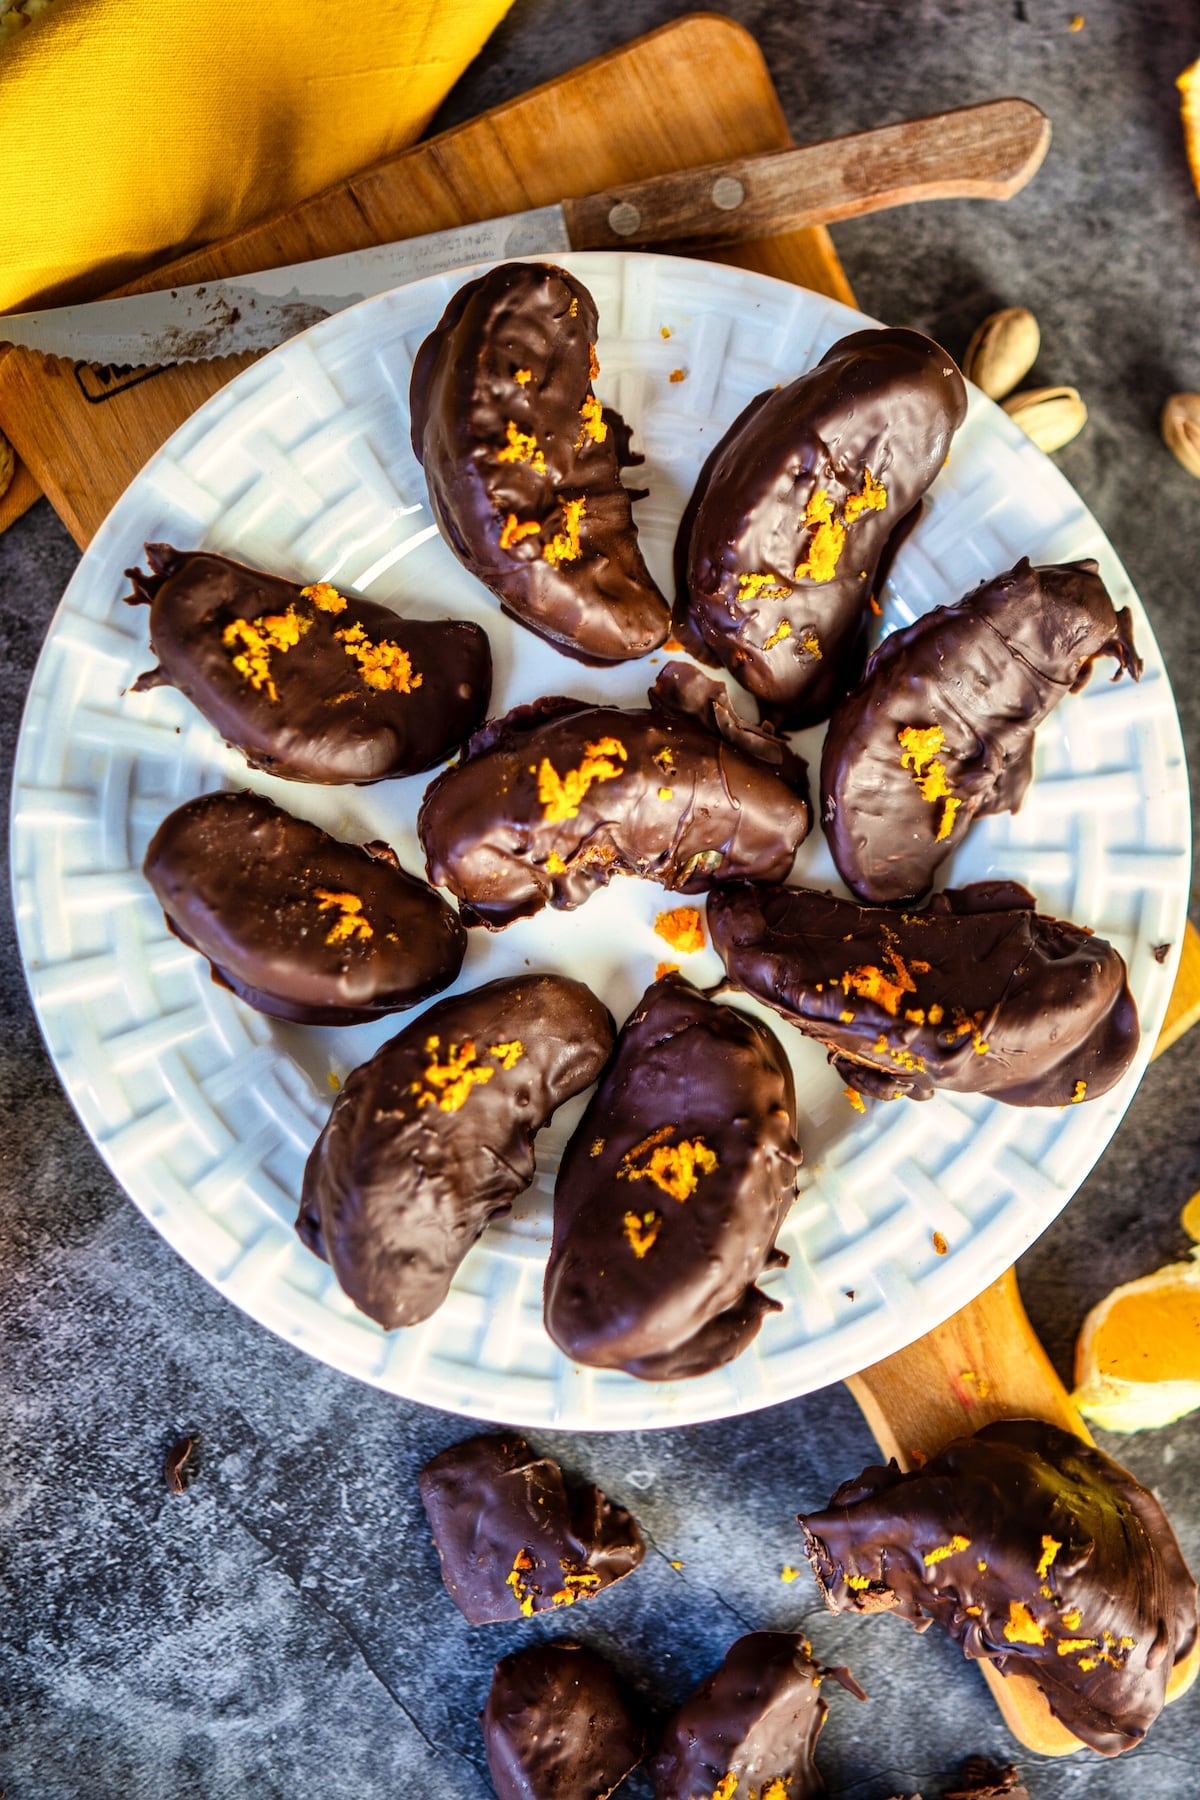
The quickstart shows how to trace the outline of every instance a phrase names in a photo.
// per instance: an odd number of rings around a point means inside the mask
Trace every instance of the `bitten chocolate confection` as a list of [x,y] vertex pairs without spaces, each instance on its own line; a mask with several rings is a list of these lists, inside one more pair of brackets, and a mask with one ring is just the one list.
[[706,462],[682,520],[676,550],[675,632],[704,660],[718,660],[759,699],[765,714],[790,729],[822,721],[862,673],[872,597],[923,496],[945,462],[952,436],[966,414],[966,387],[953,359],[932,340],[907,329],[868,329],[836,342],[817,366],[785,387],[758,395],[735,421]]
[[1034,897],[1015,883],[995,881],[937,893],[925,909],[909,913],[869,907],[810,890],[733,884],[709,895],[707,924],[731,983],[772,1007],[799,1029],[822,1042],[861,1110],[861,1097],[928,1099],[938,1087],[990,1096],[1017,1106],[1058,1106],[1098,1098],[1120,1080],[1137,1052],[1140,1029],[1123,959],[1111,944],[1077,925],[1037,913]]
[[650,986],[619,1036],[615,1055],[564,1154],[555,1190],[553,1239],[544,1288],[547,1333],[572,1360],[658,1381],[702,1374],[731,1360],[758,1334],[764,1315],[780,1308],[754,1285],[765,1268],[787,1263],[773,1242],[793,1199],[799,1160],[793,1078],[787,1058],[775,1035],[757,1020],[706,998],[675,973]]
[[822,756],[822,821],[837,869],[857,897],[880,904],[908,900],[926,893],[939,866],[961,842],[975,816],[1018,809],[1032,775],[1035,730],[1065,696],[1086,684],[1095,658],[1108,655],[1137,680],[1143,665],[1134,648],[1130,610],[1116,611],[1093,561],[1034,569],[1027,559],[953,606],[939,608],[886,638],[870,659],[864,681],[833,713]]
[[810,824],[805,766],[771,730],[746,724],[731,708],[724,686],[686,664],[670,663],[661,671],[649,695],[650,710],[630,712],[562,697],[548,698],[487,723],[468,745],[460,761],[428,788],[417,823],[432,882],[449,888],[460,901],[464,923],[498,929],[549,904],[563,910],[575,909],[616,874],[640,875],[674,891],[692,893],[729,878],[783,879]]
[[592,1484],[567,1484],[557,1461],[534,1453],[522,1436],[510,1432],[472,1437],[441,1452],[421,1471],[418,1484],[440,1559],[443,1581],[452,1600],[472,1625],[504,1621],[560,1609],[590,1598],[632,1572],[644,1559],[645,1547],[634,1518]]
[[498,1662],[482,1719],[488,1769],[499,1800],[605,1800],[642,1758],[645,1737],[632,1715],[611,1667],[601,1658],[575,1644],[556,1642],[529,1647]]
[[174,934],[209,960],[213,979],[262,1013],[300,1023],[349,1025],[409,1007],[449,986],[465,958],[466,934],[453,909],[426,883],[406,873],[388,844],[346,844],[254,793],[208,793],[183,805],[166,817],[151,842],[142,868]]
[[893,1611],[923,1630],[933,1620],[949,1632],[968,1658],[991,1661],[1002,1674],[1032,1677],[1063,1726],[1104,1755],[1116,1755],[1138,1744],[1161,1710],[1171,1669],[1191,1651],[1197,1629],[1196,1586],[1159,1502],[1113,1459],[1056,1426],[1028,1419],[995,1423],[953,1442],[918,1470],[902,1475],[895,1464],[871,1467],[838,1489],[825,1511],[801,1516],[808,1554],[828,1606],[833,1612]]
[[628,461],[626,427],[595,399],[597,311],[590,293],[575,277],[552,265],[511,262],[462,287],[415,358],[411,384],[412,443],[425,471],[433,512],[452,551],[497,596],[506,612],[571,656],[604,664],[642,656],[663,642],[669,631],[669,608],[640,556],[630,494],[620,480],[620,461]]
[[320,582],[302,586],[212,554],[146,544],[151,573],[128,569],[135,590],[127,602],[150,605],[150,647],[160,664],[133,683],[132,693],[167,684],[179,689],[250,766],[279,777],[325,784],[365,783],[422,772],[451,754],[485,716],[491,688],[491,653],[486,633],[474,623],[411,619]]
[[505,1211],[534,1178],[534,1137],[561,1103],[594,1082],[613,1047],[613,1022],[600,1001],[578,980],[533,973],[496,982],[434,1004],[349,1076],[306,1163],[297,1231],[309,1248],[329,1261],[341,1286],[358,1308],[387,1329],[416,1324],[437,1310],[465,1254],[491,1218]]
[[798,1634],[756,1631],[734,1642],[719,1668],[690,1697],[668,1723],[652,1766],[655,1800],[816,1800],[827,1791],[813,1760],[814,1746],[829,1709],[819,1692],[823,1679],[834,1678],[861,1700],[866,1697],[845,1668],[824,1668],[812,1659],[810,1645]]

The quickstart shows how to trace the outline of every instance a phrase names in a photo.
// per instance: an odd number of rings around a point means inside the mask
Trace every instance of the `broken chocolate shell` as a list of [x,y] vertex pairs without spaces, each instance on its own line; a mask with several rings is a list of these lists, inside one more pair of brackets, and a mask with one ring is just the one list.
[[507,978],[436,1003],[349,1075],[306,1165],[297,1231],[307,1246],[330,1263],[341,1286],[357,1307],[387,1330],[418,1323],[437,1310],[463,1258],[490,1219],[507,1210],[534,1178],[534,1138],[559,1105],[594,1082],[611,1050],[614,1026],[606,1009],[583,983],[552,974]]
[[544,1285],[547,1333],[574,1362],[621,1369],[649,1381],[700,1375],[733,1359],[756,1336],[766,1313],[780,1308],[754,1285],[764,1269],[787,1262],[773,1242],[793,1199],[800,1156],[791,1065],[774,1034],[758,1020],[708,999],[674,973],[650,986],[619,1036],[614,1056],[563,1156],[555,1191],[553,1241]]
[[821,759],[822,822],[837,869],[858,898],[877,903],[905,901],[926,893],[938,868],[981,814],[1017,810],[1031,778],[1035,731],[1059,702],[1086,683],[1096,658],[1109,655],[1136,679],[1143,668],[1134,648],[1130,612],[1116,611],[1093,561],[1033,569],[1026,558],[1011,571],[985,584],[954,606],[939,608],[886,638],[870,659],[863,683],[833,712]]
[[827,1604],[833,1612],[893,1611],[923,1630],[933,1620],[948,1632],[969,1659],[990,1661],[1003,1675],[1031,1677],[1063,1726],[1104,1755],[1116,1755],[1138,1744],[1161,1710],[1171,1669],[1191,1651],[1197,1631],[1196,1586],[1159,1502],[1113,1459],[1056,1426],[1031,1419],[989,1424],[974,1435],[957,1439],[920,1468],[902,1475],[895,1463],[870,1467],[837,1490],[825,1511],[801,1516],[808,1554]]
[[566,653],[586,661],[609,663],[640,657],[662,643],[669,631],[669,607],[645,566],[637,541],[630,494],[619,479],[625,426],[595,399],[597,312],[592,296],[575,277],[552,265],[510,262],[461,288],[415,358],[411,384],[412,444],[426,475],[432,508],[444,537],[460,561],[494,593],[507,613]]
[[675,630],[689,649],[721,663],[758,698],[765,715],[790,730],[823,720],[863,672],[871,601],[892,548],[946,459],[951,438],[966,414],[966,386],[953,360],[933,341],[909,329],[868,329],[836,342],[817,366],[785,387],[759,395],[741,414],[707,460],[682,519],[676,552]]
[[366,783],[423,772],[451,754],[483,718],[491,691],[491,652],[485,631],[473,623],[413,619],[320,582],[303,586],[206,552],[182,552],[161,544],[145,545],[150,571],[126,570],[135,587],[128,604],[150,604],[150,647],[160,666],[138,678],[133,693],[161,685],[175,685],[250,766],[283,778],[326,784]]
[[499,1800],[605,1800],[643,1757],[645,1735],[635,1721],[610,1664],[579,1645],[557,1642],[533,1646],[502,1659],[497,1665],[482,1720],[488,1769]]
[[866,1697],[846,1669],[826,1669],[812,1659],[810,1645],[797,1633],[753,1632],[735,1641],[720,1666],[669,1720],[652,1766],[655,1800],[730,1800],[744,1795],[766,1800],[818,1800],[827,1790],[814,1761],[814,1746],[829,1709],[819,1691],[823,1679],[834,1678],[861,1700]]
[[1033,895],[1014,883],[996,882],[937,893],[924,910],[911,912],[869,907],[806,889],[732,884],[710,894],[707,915],[712,942],[733,985],[762,1001],[828,1049],[831,1061],[857,1097],[928,1099],[937,1088],[981,1094],[1019,1106],[1057,1106],[1095,1099],[1118,1083],[1137,1053],[1140,1027],[1123,960],[1112,944],[1077,925],[1038,913]]
[[204,794],[176,809],[161,824],[148,847],[143,869],[173,933],[209,960],[213,979],[260,1012],[299,1023],[347,1026],[412,1006],[447,987],[459,975],[467,936],[452,907],[423,881],[405,872],[387,844],[349,845],[251,792]]
[[419,1487],[440,1560],[442,1576],[448,1595],[471,1624],[486,1624],[556,1611],[589,1599],[633,1571],[645,1557],[645,1546],[634,1518],[592,1484],[567,1483],[556,1460],[535,1454],[523,1437],[509,1432],[474,1437],[443,1450],[420,1472]]
[[671,663],[659,674],[646,711],[626,711],[561,697],[547,698],[490,722],[471,740],[460,762],[437,778],[427,791],[417,823],[431,881],[448,888],[460,901],[464,923],[498,929],[549,904],[564,911],[577,907],[617,874],[642,876],[676,892],[693,893],[730,878],[783,879],[809,826],[804,766],[772,732],[738,719],[722,686],[695,670]]

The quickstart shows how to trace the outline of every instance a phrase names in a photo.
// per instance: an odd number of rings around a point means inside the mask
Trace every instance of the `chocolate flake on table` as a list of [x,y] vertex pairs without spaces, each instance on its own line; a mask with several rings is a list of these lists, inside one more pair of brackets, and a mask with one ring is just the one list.
[[434,1004],[345,1079],[305,1168],[297,1231],[307,1246],[330,1263],[340,1284],[355,1305],[387,1330],[419,1323],[441,1305],[460,1263],[489,1220],[505,1212],[534,1177],[534,1139],[559,1105],[592,1083],[608,1058],[615,1033],[609,1012],[583,983],[553,974],[505,978]]
[[425,771],[452,753],[484,717],[491,689],[491,654],[487,635],[475,623],[410,618],[321,582],[300,585],[216,555],[146,544],[150,573],[126,570],[135,588],[127,603],[150,605],[150,647],[160,665],[137,679],[132,693],[165,684],[177,687],[250,766],[279,777],[325,784],[366,783]]
[[819,723],[862,674],[871,609],[894,548],[946,459],[951,439],[966,413],[966,389],[953,359],[932,340],[905,328],[856,332],[833,345],[818,365],[787,386],[761,394],[746,407],[708,458],[682,518],[676,545],[675,633],[704,661],[719,661],[758,698],[765,714],[789,729]]
[[1168,942],[1155,945],[1152,949],[1152,954],[1154,958],[1159,964],[1164,964],[1170,952],[1172,945]]
[[197,1472],[195,1457],[198,1440],[193,1436],[184,1436],[172,1444],[165,1454],[163,1466],[163,1478],[168,1491],[173,1495],[181,1495],[193,1481]]
[[555,1612],[590,1599],[637,1568],[646,1553],[635,1519],[592,1484],[566,1483],[560,1465],[550,1457],[537,1455],[520,1434],[507,1433],[474,1437],[440,1452],[421,1472],[418,1485],[440,1559],[442,1576],[448,1594],[471,1624],[484,1624]]
[[804,1033],[819,1040],[862,1111],[867,1097],[928,1099],[937,1088],[984,1094],[1017,1106],[1061,1106],[1098,1098],[1120,1081],[1137,1051],[1140,1030],[1124,962],[1113,946],[1085,928],[1038,913],[1033,896],[1013,882],[990,882],[937,893],[923,910],[908,912],[866,906],[807,889],[731,884],[708,896],[708,931],[732,984],[772,1007]]
[[995,1765],[980,1755],[968,1759],[961,1768],[956,1779],[959,1785],[944,1792],[943,1800],[1029,1800],[1028,1790],[1021,1784],[1017,1769],[1013,1764]]
[[507,263],[461,288],[415,358],[411,384],[412,443],[426,474],[431,506],[444,537],[459,560],[496,595],[507,613],[567,654],[589,662],[611,663],[641,656],[663,643],[669,628],[669,607],[645,566],[620,465],[630,460],[626,427],[595,398],[597,311],[590,293],[575,277],[551,264]]
[[783,879],[809,826],[805,766],[773,732],[738,718],[722,684],[683,664],[667,664],[649,694],[649,710],[631,711],[553,696],[487,723],[468,745],[461,760],[429,785],[417,822],[431,880],[456,894],[465,923],[499,929],[544,907],[573,910],[617,874],[642,876],[677,892],[694,893],[730,878]]
[[505,1657],[497,1664],[482,1721],[488,1769],[499,1800],[605,1800],[642,1759],[645,1740],[609,1663],[574,1643],[555,1642],[531,1647]]
[[1096,658],[1109,656],[1137,680],[1143,665],[1134,648],[1130,611],[1116,611],[1093,560],[1034,569],[1026,558],[955,605],[936,609],[886,638],[870,659],[862,684],[836,708],[821,757],[822,822],[837,869],[858,898],[877,903],[904,902],[927,892],[937,868],[956,849],[977,816],[1018,809],[1032,775],[1035,730],[1063,698],[1085,686]]
[[773,1242],[793,1199],[800,1153],[791,1067],[775,1035],[758,1020],[707,999],[677,975],[668,974],[649,988],[619,1036],[614,1057],[563,1155],[555,1191],[553,1241],[546,1275],[545,1314],[549,1337],[575,1362],[623,1369],[646,1380],[678,1379],[717,1368],[744,1350],[776,1304],[755,1285],[763,1270],[787,1262]]
[[262,1013],[306,1024],[349,1025],[409,1007],[448,987],[461,970],[467,936],[453,908],[426,883],[402,870],[394,850],[386,844],[349,845],[256,794],[223,792],[201,796],[172,811],[155,833],[142,866],[173,934],[209,960],[213,979]]
[[823,1680],[834,1679],[861,1701],[867,1697],[845,1668],[825,1668],[812,1659],[810,1643],[796,1633],[754,1632],[735,1641],[718,1669],[698,1688],[668,1722],[652,1766],[655,1800],[804,1800],[819,1800],[826,1788],[813,1759],[814,1746],[829,1710],[819,1691]]
[[1196,1588],[1159,1501],[1105,1453],[1055,1426],[1032,1419],[997,1422],[950,1444],[920,1469],[902,1475],[895,1463],[871,1467],[836,1490],[825,1512],[801,1515],[809,1558],[830,1611],[893,1611],[923,1630],[932,1620],[947,1630],[969,1659],[990,1661],[1002,1675],[1031,1677],[1064,1727],[1103,1755],[1116,1755],[1140,1742],[1162,1708],[1171,1670],[1193,1647],[1197,1632]]

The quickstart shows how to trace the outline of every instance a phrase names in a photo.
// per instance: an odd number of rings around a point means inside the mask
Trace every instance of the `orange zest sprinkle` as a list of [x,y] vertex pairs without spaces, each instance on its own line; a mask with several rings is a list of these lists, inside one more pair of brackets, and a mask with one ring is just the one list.
[[866,1108],[864,1100],[860,1092],[855,1088],[848,1086],[842,1090],[852,1106],[857,1112],[865,1114]]
[[682,1139],[676,1146],[665,1143],[677,1128],[669,1125],[661,1128],[624,1155],[618,1176],[630,1180],[649,1179],[663,1191],[681,1203],[685,1202],[695,1190],[702,1176],[714,1172],[718,1166],[717,1156],[701,1139]]
[[801,1571],[789,1564],[785,1564],[780,1572],[780,1580],[784,1583],[789,1585],[799,1577]]
[[575,447],[581,450],[585,438],[589,438],[597,444],[604,444],[608,435],[608,426],[602,415],[603,411],[601,403],[594,395],[589,394],[584,400],[580,410],[581,428]]
[[847,527],[835,517],[833,503],[825,489],[817,488],[806,505],[803,524],[813,532],[806,557],[797,564],[794,573],[797,580],[806,579],[821,583],[833,580],[844,545]]
[[514,421],[509,420],[506,425],[506,446],[496,452],[496,460],[501,463],[512,464],[528,464],[538,473],[546,473],[545,456],[539,447],[536,436],[531,433],[522,433]]
[[307,599],[319,610],[332,614],[339,614],[346,609],[347,601],[331,584],[322,582],[305,587],[301,591],[301,597]]
[[904,994],[916,994],[916,984],[906,964],[895,950],[887,949],[885,958],[892,966],[892,975],[887,974],[876,965],[863,965],[845,972],[839,979],[844,993],[848,995],[852,991],[860,997],[874,1001],[893,1017],[897,1017]]
[[574,1604],[577,1599],[586,1598],[601,1587],[601,1576],[594,1571],[578,1569],[560,1559],[560,1567],[563,1573],[563,1587],[551,1594],[551,1602],[554,1607]]
[[513,378],[516,383],[523,386],[528,385],[532,378],[532,371],[525,368],[515,370]]
[[931,804],[940,803],[935,841],[944,841],[952,832],[957,812],[962,802],[952,794],[944,765],[937,757],[945,742],[945,733],[937,724],[926,727],[907,726],[898,733],[901,750],[901,766],[910,770],[922,798]]
[[604,1149],[606,1141],[604,1138],[596,1138],[593,1142],[590,1148],[589,1155],[594,1158],[600,1156]]
[[942,1234],[936,1230],[931,1233],[932,1244],[936,1254],[940,1256],[945,1256],[948,1252],[948,1245],[946,1240]]
[[930,1552],[924,1555],[923,1560],[926,1567],[935,1566],[953,1555],[958,1554],[970,1548],[970,1540],[959,1534],[954,1534],[948,1543],[937,1547]]
[[711,1800],[734,1800],[738,1782],[737,1773],[730,1772],[723,1776],[711,1795]]
[[527,537],[540,533],[541,527],[539,522],[535,520],[519,521],[515,513],[509,513],[500,532],[499,543],[500,549],[506,551]]
[[762,647],[764,651],[769,651],[792,635],[792,629],[790,623],[786,620],[782,620],[775,628],[764,642]]
[[341,914],[325,937],[326,945],[334,945],[357,937],[368,941],[373,935],[373,928],[362,912],[363,903],[360,897],[348,892],[337,892],[316,888],[314,893],[322,913],[336,907]]
[[852,525],[864,512],[885,510],[887,503],[887,490],[875,480],[869,468],[864,468],[863,486],[859,493],[848,496],[843,506],[843,516],[847,526]]
[[664,979],[668,974],[680,972],[680,965],[664,961],[657,964],[655,970],[655,982]]
[[[440,1038],[435,1035],[426,1040],[425,1050],[431,1059],[424,1071],[424,1079],[428,1086],[423,1088],[420,1082],[412,1083],[409,1090],[417,1096],[418,1108],[434,1104],[443,1112],[456,1112],[464,1105],[474,1087],[489,1082],[497,1070],[478,1062],[475,1043],[468,1040],[461,1045],[449,1044],[445,1062],[438,1061],[441,1044]],[[515,1041],[491,1046],[487,1053],[506,1071],[511,1070],[524,1054],[522,1043]]]
[[657,914],[654,931],[677,951],[683,954],[692,954],[704,949],[706,940],[702,920],[698,908],[681,907]]
[[1004,1638],[1009,1642],[1040,1646],[1045,1644],[1045,1633],[1024,1603],[1018,1600],[1011,1600],[1009,1606],[1009,1618],[1003,1629]]
[[548,759],[544,757],[537,769],[538,795],[546,823],[562,823],[576,817],[585,796],[594,783],[618,778],[625,772],[622,766],[627,760],[627,751],[619,741],[610,736],[586,745],[585,756],[577,769],[569,770],[561,777]]
[[[746,604],[759,599],[787,598],[793,592],[792,588],[769,573],[745,573],[738,576],[738,589],[736,600],[738,604]],[[786,630],[790,634],[790,625]]]
[[423,685],[423,675],[414,673],[409,655],[397,643],[384,639],[374,642],[368,639],[361,624],[356,624],[335,633],[345,652],[359,664],[360,679],[371,688],[382,691],[391,690],[406,695]]
[[549,874],[560,874],[566,871],[567,865],[558,852],[552,851],[546,859],[545,868]]
[[662,1216],[652,1210],[641,1215],[629,1210],[623,1215],[623,1235],[639,1261],[643,1259],[656,1242],[662,1224]]
[[686,379],[687,371],[682,368],[676,368],[670,372],[669,381],[672,384],[677,384],[682,382]]
[[240,644],[244,647],[232,659],[232,667],[248,681],[255,691],[265,691],[271,703],[278,703],[278,694],[271,672],[271,652],[285,653],[296,646],[312,625],[312,619],[299,616],[292,604],[281,614],[264,614],[252,620],[234,619],[223,629],[222,642],[226,649],[233,649]]
[[1071,1099],[1071,1104],[1077,1104],[1081,1102],[1085,1099],[1087,1090],[1087,1082],[1083,1080],[1078,1080],[1075,1084]]
[[527,1617],[533,1615],[535,1600],[538,1590],[525,1584],[522,1576],[534,1567],[533,1559],[526,1550],[522,1549],[517,1552],[511,1571],[506,1577],[506,1583],[513,1591],[522,1614]]
[[589,354],[589,379],[594,381],[600,375],[600,365],[598,359],[596,345],[590,342],[588,346]]
[[1062,1656],[1075,1654],[1083,1650],[1096,1647],[1098,1641],[1090,1638],[1065,1638],[1058,1641],[1056,1645],[1057,1655]]
[[578,559],[582,553],[580,530],[586,507],[585,497],[562,500],[563,518],[563,527],[544,548],[543,555],[545,561],[555,567]]
[[846,1586],[856,1592],[865,1591],[871,1584],[870,1577],[865,1575],[846,1575],[845,1580]]
[[523,1044],[518,1039],[489,1046],[489,1055],[493,1057],[505,1071],[511,1071],[524,1054]]

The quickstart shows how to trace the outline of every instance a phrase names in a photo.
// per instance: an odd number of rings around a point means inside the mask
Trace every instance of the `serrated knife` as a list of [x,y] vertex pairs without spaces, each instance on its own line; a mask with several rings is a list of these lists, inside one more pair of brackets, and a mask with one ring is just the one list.
[[0,317],[0,343],[78,362],[143,367],[266,350],[358,301],[421,277],[479,262],[580,250],[663,246],[699,250],[852,217],[919,200],[958,198],[1008,199],[1035,174],[1049,145],[1050,123],[1034,104],[1012,97],[799,147],[686,170],[512,215],[285,267],[160,291]]

